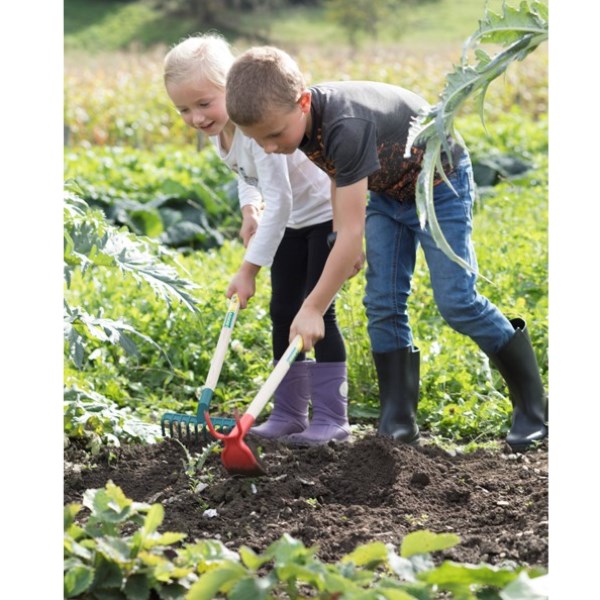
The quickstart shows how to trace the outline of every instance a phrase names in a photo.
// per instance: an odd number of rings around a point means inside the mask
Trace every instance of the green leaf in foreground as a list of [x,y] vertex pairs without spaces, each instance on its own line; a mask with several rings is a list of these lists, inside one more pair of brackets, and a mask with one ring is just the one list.
[[89,588],[94,578],[94,569],[90,567],[81,565],[70,569],[65,573],[64,580],[64,592],[65,598],[71,598],[76,597],[81,594]]
[[213,569],[202,575],[198,581],[191,587],[186,600],[213,600],[218,592],[222,592],[227,593],[240,579],[246,575],[246,570],[240,565],[232,562],[228,562],[222,566]]
[[417,554],[427,554],[433,552],[450,548],[456,545],[461,541],[457,535],[448,533],[438,534],[427,530],[423,530],[407,534],[403,540],[401,546],[401,556],[407,558]]

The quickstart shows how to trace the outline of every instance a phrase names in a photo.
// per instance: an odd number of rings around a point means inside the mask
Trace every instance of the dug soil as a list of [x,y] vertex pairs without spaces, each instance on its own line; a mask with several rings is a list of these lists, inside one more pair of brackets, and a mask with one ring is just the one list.
[[[89,488],[101,488],[111,479],[134,501],[163,504],[166,514],[161,530],[187,533],[187,542],[197,539],[218,539],[235,551],[243,544],[259,552],[286,533],[310,546],[318,546],[317,557],[332,563],[360,545],[378,540],[398,547],[406,533],[424,528],[438,533],[453,532],[461,538],[461,544],[432,556],[436,562],[447,559],[461,562],[498,564],[509,561],[548,569],[548,454],[546,445],[525,454],[514,454],[508,450],[450,454],[426,442],[416,449],[369,433],[350,443],[309,448],[290,448],[278,442],[262,442],[259,451],[269,475],[252,478],[232,478],[222,466],[219,453],[211,453],[202,467],[192,478],[185,472],[190,460],[179,442],[169,439],[154,445],[124,447],[100,454],[91,461],[88,455],[74,447],[65,449],[64,503],[82,502],[82,493]],[[197,457],[198,448],[190,448],[191,457]]]

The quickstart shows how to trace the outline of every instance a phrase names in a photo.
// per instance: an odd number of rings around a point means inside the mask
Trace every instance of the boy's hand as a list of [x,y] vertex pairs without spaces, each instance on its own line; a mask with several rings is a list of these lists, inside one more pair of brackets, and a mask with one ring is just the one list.
[[353,267],[353,271],[349,277],[350,278],[351,278],[357,275],[363,267],[365,262],[365,253],[361,252],[360,256],[354,264]]
[[252,297],[255,293],[255,279],[260,267],[247,262],[244,262],[238,271],[234,276],[230,282],[226,292],[226,295],[229,299],[234,293],[238,295],[240,302],[240,308],[246,308],[248,299]]
[[303,351],[308,352],[313,348],[314,344],[324,337],[325,328],[322,314],[316,308],[303,306],[299,311],[294,319],[290,328],[290,343],[297,334],[301,335],[303,340]]

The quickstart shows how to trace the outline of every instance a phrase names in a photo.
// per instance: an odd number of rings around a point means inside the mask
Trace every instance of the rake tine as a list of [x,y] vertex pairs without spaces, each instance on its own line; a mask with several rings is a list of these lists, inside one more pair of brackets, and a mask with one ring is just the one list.
[[169,426],[170,436],[173,437],[174,437],[173,426],[173,422],[172,418],[169,422]]

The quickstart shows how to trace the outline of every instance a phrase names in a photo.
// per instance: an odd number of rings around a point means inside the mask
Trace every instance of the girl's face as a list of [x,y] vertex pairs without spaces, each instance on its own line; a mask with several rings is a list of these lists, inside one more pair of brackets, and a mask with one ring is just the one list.
[[219,135],[229,120],[226,110],[225,99],[225,91],[203,77],[199,79],[167,84],[166,88],[169,96],[186,124],[201,131],[209,136]]

